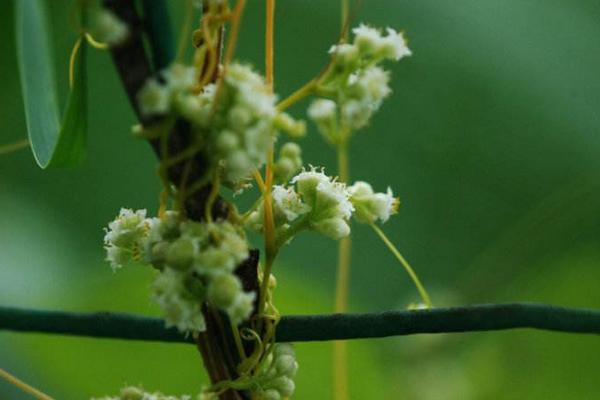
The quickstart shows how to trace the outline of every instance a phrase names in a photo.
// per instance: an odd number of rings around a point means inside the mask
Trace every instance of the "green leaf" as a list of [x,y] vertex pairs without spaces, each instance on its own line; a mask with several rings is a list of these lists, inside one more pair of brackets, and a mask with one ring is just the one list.
[[49,41],[50,32],[48,28],[46,2],[42,0],[17,0],[15,4],[15,20],[18,60],[28,133],[35,159],[41,168],[71,166],[79,164],[83,159],[85,152],[87,117],[87,92],[85,74],[85,41],[82,41],[78,56],[75,61],[73,85],[69,94],[63,120],[59,122],[58,99],[54,77],[53,59]]

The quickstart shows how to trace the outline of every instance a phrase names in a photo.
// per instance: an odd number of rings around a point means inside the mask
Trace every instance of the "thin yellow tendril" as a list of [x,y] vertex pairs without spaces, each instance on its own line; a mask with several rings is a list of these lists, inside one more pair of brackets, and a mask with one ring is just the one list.
[[371,226],[391,252],[392,252],[404,268],[410,277],[417,288],[425,306],[428,308],[432,308],[432,303],[429,295],[422,284],[415,272],[407,261],[379,227],[372,222]]
[[76,58],[76,57],[81,46],[82,41],[82,37],[80,36],[76,41],[71,52],[69,60],[69,84],[70,88],[72,88],[74,84],[74,66]]
[[93,47],[97,49],[104,50],[105,50],[109,48],[109,44],[101,42],[98,41],[94,39],[92,35],[87,32],[84,32],[84,35],[87,42]]
[[0,146],[0,155],[3,155],[12,153],[25,148],[29,146],[31,144],[30,143],[29,139],[24,139],[19,141]]
[[0,368],[0,378],[4,379],[11,384],[15,386],[39,400],[53,400],[52,398],[39,390],[26,383],[4,370]]

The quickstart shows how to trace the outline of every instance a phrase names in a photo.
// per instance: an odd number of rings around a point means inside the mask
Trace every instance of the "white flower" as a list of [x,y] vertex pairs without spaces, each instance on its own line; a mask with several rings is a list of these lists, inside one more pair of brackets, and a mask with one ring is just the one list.
[[175,396],[165,395],[159,392],[152,392],[154,393],[147,392],[140,388],[133,386],[128,386],[123,388],[122,388],[119,395],[114,397],[91,398],[94,400],[191,400],[191,396],[187,395],[179,396],[181,397]]
[[318,122],[329,120],[336,117],[336,109],[337,107],[335,102],[331,100],[327,99],[315,99],[311,104],[308,109],[308,116],[315,121]]
[[107,256],[106,260],[109,261],[113,269],[119,268],[135,259],[140,257],[144,242],[150,229],[150,220],[146,218],[146,210],[134,210],[122,208],[119,214],[115,220],[109,223],[108,228],[104,237],[105,248],[107,252]]
[[256,294],[253,292],[244,292],[240,291],[236,297],[232,305],[226,309],[228,315],[233,324],[238,325],[249,317],[253,310],[254,302],[256,298]]
[[201,309],[201,302],[188,292],[185,286],[184,281],[186,275],[170,268],[167,268],[157,276],[152,287],[153,293],[153,298],[160,306],[167,327],[175,326],[180,332],[195,331],[202,331],[206,330],[205,323]]
[[348,188],[350,195],[350,200],[354,206],[355,210],[354,216],[359,222],[368,223],[373,223],[378,219],[382,222],[386,222],[392,214],[396,214],[400,200],[394,197],[389,186],[386,193],[375,193],[370,185],[366,182],[358,181]]
[[354,209],[351,202],[348,200],[350,195],[345,184],[331,180],[323,181],[318,184],[316,189],[317,193],[314,213],[320,216],[325,215],[329,216],[330,215],[346,219],[350,218]]
[[345,220],[341,218],[337,218],[333,217],[333,218],[322,219],[312,223],[312,227],[318,232],[334,240],[338,240],[349,235],[350,233],[350,228],[348,224]]
[[342,44],[335,45],[330,48],[329,53],[335,57],[335,61],[336,65],[343,69],[350,68],[355,68],[358,64],[360,60],[360,56],[358,46],[351,44],[344,43]]
[[274,185],[272,192],[273,204],[275,213],[284,217],[285,222],[290,222],[296,219],[297,217],[310,211],[310,206],[303,203],[297,193],[291,188],[285,188],[279,185]]
[[168,87],[159,83],[155,78],[150,78],[138,94],[137,99],[140,111],[143,115],[161,115],[166,114],[170,111],[171,107],[170,91]]
[[354,209],[352,204],[349,200],[350,195],[345,185],[325,175],[323,171],[319,171],[313,167],[310,171],[303,171],[292,179],[291,183],[296,185],[297,192],[301,195],[302,201],[311,208],[308,217],[310,227],[322,234],[336,240],[348,235],[351,231],[347,221],[351,216]]
[[360,24],[360,25],[352,30],[355,36],[354,39],[354,43],[363,54],[368,55],[374,54],[378,52],[381,48],[382,44],[382,39],[381,32],[377,29],[364,24]]
[[195,67],[190,67],[177,63],[173,63],[166,69],[161,72],[170,90],[175,91],[189,90],[195,83],[198,75]]
[[129,34],[128,26],[115,15],[115,14],[108,10],[102,8],[92,13],[91,22],[91,32],[94,39],[102,43],[105,43],[112,47],[120,44],[126,40]]
[[368,105],[375,110],[379,108],[381,101],[391,93],[391,90],[388,85],[389,83],[389,73],[381,68],[376,66],[371,66],[365,70],[357,77],[356,84],[361,90],[363,95],[369,100],[366,100],[372,104]]
[[413,55],[411,51],[407,46],[406,41],[404,37],[402,32],[398,33],[393,28],[387,28],[387,35],[382,41],[382,52],[385,58],[391,59],[397,61],[404,57]]

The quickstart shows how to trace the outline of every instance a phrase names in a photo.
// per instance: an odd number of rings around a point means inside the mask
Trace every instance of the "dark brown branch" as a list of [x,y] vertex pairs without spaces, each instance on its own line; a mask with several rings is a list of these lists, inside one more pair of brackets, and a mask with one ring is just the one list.
[[[150,127],[162,121],[142,115],[137,102],[138,93],[148,79],[154,74],[144,48],[142,22],[138,14],[133,0],[104,0],[104,5],[128,25],[130,32],[128,40],[119,46],[111,48],[111,55],[119,74],[130,103],[139,120],[144,127]],[[198,346],[213,383],[231,379],[236,377],[237,354],[231,351],[235,349],[230,340],[230,333],[221,321],[223,317],[206,305],[204,305],[204,314],[207,325],[207,331],[198,338]],[[208,172],[207,156],[200,151],[193,158],[179,162],[167,169],[168,180],[175,188],[182,188],[203,180]],[[177,120],[167,138],[167,154],[162,154],[160,139],[149,140],[159,160],[164,161],[180,154],[189,148],[193,143],[193,134],[190,124],[183,120]],[[212,186],[208,184],[185,198],[183,206],[187,217],[193,220],[200,221],[204,218],[207,202]],[[258,255],[254,253],[249,259],[238,268],[237,272],[241,277],[246,290],[255,290],[259,287],[256,278],[256,272],[258,265]],[[214,202],[211,212],[214,219],[227,219],[230,209],[227,203],[219,197]],[[229,391],[220,396],[224,400],[237,400],[242,396],[233,391]],[[157,28],[148,25],[158,21],[146,21],[146,28]],[[161,46],[156,42],[153,48]]]

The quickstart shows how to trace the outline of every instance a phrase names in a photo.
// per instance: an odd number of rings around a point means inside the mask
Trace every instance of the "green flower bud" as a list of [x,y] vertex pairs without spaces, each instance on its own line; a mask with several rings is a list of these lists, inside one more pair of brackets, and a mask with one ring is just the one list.
[[230,274],[222,274],[216,276],[211,282],[208,288],[207,295],[207,300],[219,308],[225,309],[231,306],[241,290],[241,284],[238,278]]
[[297,121],[292,118],[289,114],[285,113],[280,113],[276,115],[273,121],[275,128],[281,130],[286,133],[293,138],[298,138],[303,137],[306,133],[306,123],[303,121]]
[[284,375],[291,378],[294,377],[297,371],[298,365],[294,357],[288,354],[285,354],[278,357],[275,362],[275,368],[279,375]]
[[132,386],[121,388],[120,395],[121,400],[142,400],[144,397],[144,391],[139,388]]
[[234,302],[227,310],[227,312],[232,322],[237,325],[247,318],[251,313],[253,309],[256,296],[254,292],[249,293],[243,292],[239,292]]
[[164,218],[160,220],[159,231],[162,238],[166,240],[173,240],[179,237],[181,233],[180,230],[180,223],[178,213],[174,211],[167,211],[164,216]]
[[217,248],[212,247],[200,251],[195,260],[195,269],[201,273],[216,273],[226,271],[231,271],[235,266],[235,261],[231,255],[227,252]]
[[170,244],[166,256],[166,262],[168,266],[174,269],[180,270],[184,270],[188,269],[191,265],[193,261],[195,252],[194,244],[188,239],[181,238]]
[[274,379],[269,383],[269,387],[275,389],[279,392],[281,396],[286,397],[293,395],[295,388],[295,384],[293,380],[285,376],[281,376]]
[[292,158],[300,157],[301,155],[301,147],[297,144],[293,142],[287,142],[281,147],[280,152],[280,157],[285,158]]
[[312,224],[313,228],[320,233],[335,240],[338,240],[350,234],[350,228],[348,224],[344,219],[340,218],[330,218],[323,220],[321,220]]
[[156,243],[152,245],[150,252],[150,256],[149,261],[154,267],[159,268],[163,268],[166,260],[167,255],[170,245],[168,242],[161,241]]
[[277,343],[279,344],[275,344],[273,349],[273,353],[275,357],[279,357],[285,355],[290,355],[294,357],[295,357],[295,352],[292,344],[288,343]]
[[279,392],[275,389],[267,389],[262,395],[261,399],[264,400],[281,400],[281,396]]

